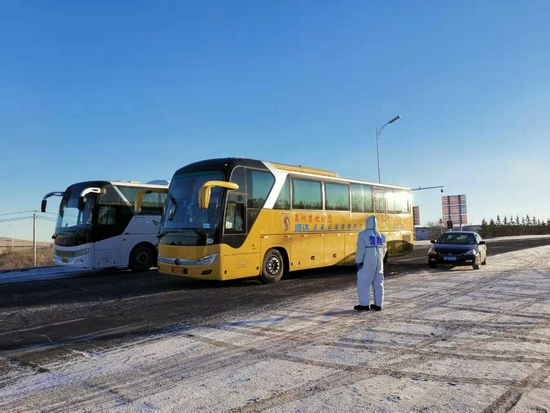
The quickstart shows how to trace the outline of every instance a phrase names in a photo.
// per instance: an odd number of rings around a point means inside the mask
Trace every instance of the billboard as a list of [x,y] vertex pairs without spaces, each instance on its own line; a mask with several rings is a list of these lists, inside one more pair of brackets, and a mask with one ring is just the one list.
[[461,229],[463,225],[468,224],[467,215],[466,195],[450,195],[448,196],[442,196],[442,211],[443,221],[452,222],[452,226],[459,226]]
[[413,206],[413,225],[420,225],[419,207],[420,206]]

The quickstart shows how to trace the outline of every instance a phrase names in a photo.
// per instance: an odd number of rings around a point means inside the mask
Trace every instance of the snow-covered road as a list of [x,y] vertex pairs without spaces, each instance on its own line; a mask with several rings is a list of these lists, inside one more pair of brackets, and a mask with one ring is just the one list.
[[0,284],[14,283],[21,282],[40,281],[67,278],[73,278],[89,274],[93,272],[100,272],[101,270],[78,269],[73,267],[55,266],[48,267],[38,267],[19,270],[3,271],[0,272]]
[[39,366],[17,364],[7,357],[0,358],[0,363],[11,363],[10,374],[0,378],[0,410],[12,412],[112,412],[268,411],[273,412],[369,411],[376,412],[435,412],[480,411],[542,412],[550,409],[550,245],[491,257],[487,265],[476,271],[469,268],[426,270],[386,281],[386,302],[383,312],[356,312],[351,310],[356,301],[355,288],[312,295],[305,301],[289,301],[285,311],[274,311],[269,314],[243,314],[220,324],[173,330],[108,350],[72,351],[71,355]]

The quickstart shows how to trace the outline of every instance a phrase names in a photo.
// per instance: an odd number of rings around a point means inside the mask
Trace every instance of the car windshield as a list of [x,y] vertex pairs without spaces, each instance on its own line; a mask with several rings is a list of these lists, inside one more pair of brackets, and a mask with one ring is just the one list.
[[466,245],[477,244],[474,235],[470,234],[444,234],[438,239],[437,243],[442,244],[451,244]]

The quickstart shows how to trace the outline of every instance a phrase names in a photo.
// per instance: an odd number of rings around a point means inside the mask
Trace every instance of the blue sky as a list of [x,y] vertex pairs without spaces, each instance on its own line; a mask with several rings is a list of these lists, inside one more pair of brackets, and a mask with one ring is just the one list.
[[[4,2],[0,16],[0,186],[0,221],[29,215],[1,215],[14,212],[37,210],[46,192],[65,189],[71,183],[92,179],[169,180],[176,169],[196,160],[214,157],[237,156],[327,168],[345,177],[378,181],[375,131],[396,115],[403,117],[383,130],[379,143],[382,182],[412,187],[444,186],[444,194],[437,189],[414,192],[414,204],[419,206],[422,224],[441,218],[441,195],[467,195],[468,222],[513,215],[550,219],[549,141],[550,121],[550,3],[546,1],[235,1],[109,1],[85,2],[63,1]],[[32,237],[32,219],[0,222],[0,236]],[[50,240],[54,222],[38,219],[38,239]]]

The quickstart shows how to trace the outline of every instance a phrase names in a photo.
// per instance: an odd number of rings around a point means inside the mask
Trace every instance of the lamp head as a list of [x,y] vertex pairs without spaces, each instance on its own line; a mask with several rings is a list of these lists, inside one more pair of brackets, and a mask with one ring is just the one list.
[[400,114],[399,116],[398,114],[397,116],[393,118],[389,121],[388,120],[388,124],[390,124],[397,120],[401,118]]

